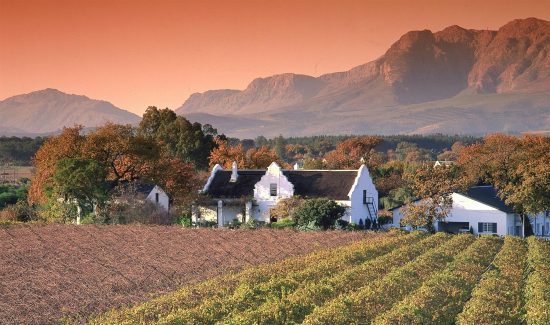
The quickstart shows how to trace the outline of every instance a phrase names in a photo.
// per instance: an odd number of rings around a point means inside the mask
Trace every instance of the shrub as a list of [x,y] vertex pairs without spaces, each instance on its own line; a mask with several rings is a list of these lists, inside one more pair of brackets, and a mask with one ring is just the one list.
[[241,227],[242,226],[242,222],[236,218],[229,222],[228,227],[230,229],[237,229]]
[[178,222],[182,227],[187,228],[191,228],[192,226],[192,220],[190,215],[182,215],[178,221]]
[[242,222],[241,228],[246,229],[256,229],[260,227],[261,227],[261,223],[257,220],[253,218],[250,218],[247,222],[243,223]]
[[270,209],[270,217],[279,219],[289,219],[294,220],[294,216],[295,212],[304,201],[304,200],[297,196],[294,197],[283,199],[278,202],[274,207]]
[[294,221],[289,218],[284,218],[286,219],[283,219],[273,223],[271,223],[271,227],[274,228],[278,229],[289,228],[293,228],[296,224]]
[[308,227],[313,225],[322,229],[328,229],[334,226],[336,221],[342,217],[346,211],[345,207],[338,204],[335,201],[323,198],[318,198],[316,199],[310,199],[303,202],[295,211],[295,220],[298,226],[306,226]]

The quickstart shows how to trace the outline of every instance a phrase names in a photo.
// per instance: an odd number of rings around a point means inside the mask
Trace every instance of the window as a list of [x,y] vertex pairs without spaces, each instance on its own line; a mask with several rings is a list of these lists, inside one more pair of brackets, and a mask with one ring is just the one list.
[[480,223],[482,222],[478,223],[478,232],[481,233],[497,233],[497,223]]
[[275,183],[271,183],[270,186],[270,195],[273,196],[277,196],[277,184]]
[[159,203],[159,193],[155,193],[155,202],[158,203]]
[[363,203],[366,204],[367,202],[367,191],[365,190],[363,190]]

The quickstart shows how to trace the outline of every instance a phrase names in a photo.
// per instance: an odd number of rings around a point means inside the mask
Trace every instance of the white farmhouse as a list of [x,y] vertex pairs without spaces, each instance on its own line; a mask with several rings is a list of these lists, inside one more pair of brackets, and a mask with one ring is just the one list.
[[359,223],[360,219],[365,220],[377,221],[378,201],[378,194],[366,166],[362,165],[358,170],[305,170],[301,169],[287,170],[281,169],[277,163],[273,162],[266,170],[238,170],[235,162],[231,170],[225,170],[219,165],[215,165],[207,182],[202,191],[203,195],[201,202],[194,208],[193,221],[197,222],[199,219],[215,221],[221,228],[236,219],[240,221],[247,221],[252,218],[267,223],[277,221],[270,217],[270,209],[281,199],[299,196],[306,199],[311,198],[326,198],[334,200],[348,209],[343,219],[350,222]]
[[[453,204],[449,214],[444,221],[436,222],[435,227],[437,231],[443,231],[455,233],[472,230],[474,234],[483,234],[512,235],[521,236],[523,233],[523,224],[520,215],[514,212],[512,207],[506,204],[497,196],[497,192],[493,186],[488,185],[486,186],[475,186],[468,189],[466,193],[452,193]],[[544,214],[536,217],[525,218],[530,220],[534,230],[538,229],[541,235],[546,234],[550,235],[550,219],[544,220]],[[399,228],[403,216],[402,207],[393,209],[393,225]],[[403,228],[410,229],[406,224]],[[538,222],[538,226],[534,224]]]

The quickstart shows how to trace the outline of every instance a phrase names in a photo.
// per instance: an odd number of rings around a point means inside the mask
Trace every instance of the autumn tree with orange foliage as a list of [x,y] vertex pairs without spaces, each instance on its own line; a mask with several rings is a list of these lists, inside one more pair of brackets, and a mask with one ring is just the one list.
[[409,184],[419,202],[410,202],[403,208],[404,216],[401,222],[405,225],[411,225],[415,227],[424,227],[431,232],[435,232],[434,223],[438,221],[442,221],[446,218],[452,207],[452,198],[451,193],[455,191],[464,189],[463,183],[461,182],[460,171],[456,166],[446,167],[435,167],[431,165],[425,165],[418,169],[404,172],[403,177]]
[[184,201],[187,194],[196,192],[193,184],[197,183],[194,177],[195,173],[193,164],[182,162],[179,158],[170,156],[156,140],[138,134],[134,128],[128,125],[118,125],[109,123],[86,135],[81,134],[82,127],[65,128],[60,135],[50,137],[38,151],[35,156],[34,161],[36,169],[36,176],[31,185],[28,199],[30,204],[43,204],[47,202],[46,190],[51,184],[57,163],[66,158],[96,161],[105,171],[105,182],[115,186],[123,182],[137,180],[156,183],[166,190],[174,201]]
[[82,131],[82,125],[69,128],[64,128],[61,134],[48,138],[36,153],[33,160],[36,168],[35,175],[29,189],[28,201],[32,204],[44,203],[47,200],[44,191],[47,186],[52,184],[52,178],[55,172],[56,166],[59,161],[65,158],[78,158],[82,157],[82,145],[85,140],[84,136],[79,133]]
[[550,136],[526,135],[519,137],[500,134],[486,136],[483,142],[474,144],[463,149],[460,154],[458,162],[464,170],[464,179],[471,185],[481,182],[492,184],[498,191],[498,195],[508,204],[512,204],[517,213],[538,213],[550,209]]
[[229,146],[226,140],[215,139],[216,147],[211,151],[209,159],[210,167],[212,167],[218,163],[222,168],[227,169],[231,169],[233,162],[237,162],[239,168],[246,168],[247,164],[246,158],[246,154],[241,144],[234,146]]
[[370,164],[370,156],[375,147],[382,142],[382,138],[377,136],[362,136],[348,139],[338,144],[335,150],[327,153],[324,158],[325,159],[325,163],[328,169],[358,169],[363,163]]
[[274,149],[270,149],[266,146],[262,146],[258,148],[252,148],[245,152],[245,151],[242,145],[232,146],[228,145],[226,140],[216,140],[217,147],[212,150],[210,156],[210,163],[211,167],[218,164],[225,169],[231,169],[233,162],[237,162],[238,168],[243,169],[263,169],[268,167],[273,162],[277,162],[280,166],[289,167],[277,154]]

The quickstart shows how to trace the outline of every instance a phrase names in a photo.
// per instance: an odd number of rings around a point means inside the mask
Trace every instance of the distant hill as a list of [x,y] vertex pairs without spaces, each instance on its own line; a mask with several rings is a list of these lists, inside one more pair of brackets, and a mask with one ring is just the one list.
[[58,131],[64,127],[79,124],[89,128],[101,125],[108,121],[123,124],[131,124],[139,122],[140,117],[134,114],[116,107],[109,102],[91,99],[86,96],[67,94],[55,89],[46,89],[25,94],[14,96],[0,101],[0,135],[30,136],[48,134]]
[[245,90],[215,90],[193,94],[176,112],[196,121],[214,124],[220,131],[239,137],[253,137],[260,134],[270,136],[281,134],[288,136],[324,134],[376,133],[380,134],[413,133],[482,134],[492,132],[550,131],[550,22],[530,18],[511,21],[497,31],[465,29],[454,25],[434,34],[428,30],[408,32],[392,45],[385,54],[378,59],[347,71],[314,77],[289,73],[253,80]]

